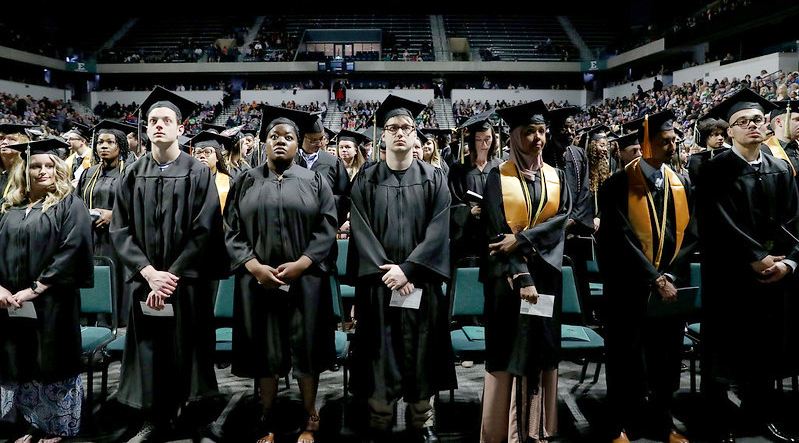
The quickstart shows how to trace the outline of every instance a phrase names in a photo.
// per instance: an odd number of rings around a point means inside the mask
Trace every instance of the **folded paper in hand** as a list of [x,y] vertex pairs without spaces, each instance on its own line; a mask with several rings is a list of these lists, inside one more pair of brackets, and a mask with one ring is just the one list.
[[37,315],[33,302],[23,302],[19,308],[13,307],[14,306],[7,308],[9,317],[25,318],[36,319]]
[[393,290],[391,295],[390,306],[411,309],[419,309],[421,300],[422,290],[421,288],[417,288],[408,295],[406,296],[401,296],[397,290]]
[[146,302],[141,301],[140,304],[143,314],[147,316],[162,317],[174,317],[174,309],[172,304],[166,304],[162,310],[157,310],[147,306]]
[[521,300],[520,309],[521,314],[536,316],[547,317],[551,318],[553,316],[554,308],[554,302],[555,298],[554,295],[539,294],[538,299],[536,304],[533,304],[525,300]]
[[699,287],[694,286],[692,287],[677,288],[677,300],[669,302],[663,301],[659,293],[656,291],[651,292],[648,300],[647,315],[651,317],[661,317],[683,315],[690,314],[696,310],[696,303],[699,292]]

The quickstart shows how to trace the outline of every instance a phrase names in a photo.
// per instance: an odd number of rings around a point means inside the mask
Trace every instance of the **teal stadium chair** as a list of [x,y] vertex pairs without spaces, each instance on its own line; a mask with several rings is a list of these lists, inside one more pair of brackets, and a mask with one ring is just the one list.
[[[95,365],[102,364],[104,348],[115,339],[117,332],[117,326],[115,312],[115,273],[114,263],[109,257],[101,256],[94,256],[94,287],[80,289],[81,316],[87,320],[87,325],[81,327],[82,354],[86,360],[87,378],[87,404],[90,411],[94,398],[94,377]],[[112,327],[102,326],[96,321],[99,314],[112,318]],[[101,365],[102,376],[101,389],[101,397],[105,399],[107,380],[107,373]]]
[[[479,279],[479,267],[462,267],[455,269],[455,274],[451,283],[451,294],[450,319],[460,316],[474,316],[481,317],[484,313],[484,299],[483,286]],[[465,326],[450,331],[452,346],[455,358],[461,360],[483,360],[486,350],[485,343],[485,332],[483,326]],[[450,389],[450,401],[454,401],[454,389]]]
[[[585,381],[588,365],[592,360],[597,363],[593,380],[594,384],[598,381],[605,350],[604,338],[592,329],[583,325],[561,324],[561,347],[564,358],[584,361],[579,382]],[[574,318],[582,318],[582,313],[574,273],[571,266],[562,266],[562,273],[563,282],[562,311],[563,315],[571,314]]]

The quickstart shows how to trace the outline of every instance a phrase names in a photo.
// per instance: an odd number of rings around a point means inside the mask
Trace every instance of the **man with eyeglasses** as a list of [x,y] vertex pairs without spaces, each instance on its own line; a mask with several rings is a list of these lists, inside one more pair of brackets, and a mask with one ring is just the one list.
[[417,136],[415,118],[426,105],[389,95],[375,113],[386,147],[386,159],[358,172],[352,186],[351,233],[347,270],[356,286],[355,300],[358,323],[352,347],[353,390],[368,403],[369,423],[368,441],[381,442],[390,441],[395,404],[402,397],[407,405],[406,422],[416,435],[416,441],[435,443],[440,441],[435,431],[434,395],[440,391],[454,388],[456,384],[448,317],[449,304],[442,291],[442,283],[450,276],[449,243],[449,215],[451,199],[446,177],[441,169],[412,157],[412,149]]
[[298,152],[296,162],[310,170],[318,172],[327,179],[333,193],[337,211],[338,220],[346,220],[349,209],[349,192],[350,182],[346,167],[342,160],[323,149],[327,146],[333,132],[325,127],[320,116],[304,137],[301,148]]
[[799,213],[799,193],[794,183],[793,171],[787,162],[761,151],[765,128],[765,114],[776,106],[749,89],[743,89],[710,110],[707,115],[730,122],[727,133],[732,140],[732,147],[703,163],[701,172],[703,187],[698,203],[700,236],[704,249],[702,253],[702,297],[704,317],[701,324],[703,393],[716,420],[710,424],[718,441],[734,441],[733,419],[726,393],[731,381],[737,386],[744,415],[775,441],[799,441],[785,433],[784,423],[788,423],[780,392],[774,389],[775,382],[795,372],[797,344],[795,319],[799,313],[792,277],[799,260],[799,224],[796,220]]
[[88,169],[93,163],[91,150],[87,143],[87,139],[83,132],[87,130],[82,128],[73,122],[74,127],[66,133],[65,137],[70,146],[71,154],[66,160],[66,164],[70,166],[71,176],[73,187],[77,186],[78,181],[84,170]]
[[776,103],[777,108],[771,111],[770,116],[770,124],[775,134],[763,142],[764,146],[769,148],[771,152],[785,153],[785,159],[789,161],[795,173],[799,169],[799,146],[797,146],[797,139],[799,139],[799,100],[784,100]]

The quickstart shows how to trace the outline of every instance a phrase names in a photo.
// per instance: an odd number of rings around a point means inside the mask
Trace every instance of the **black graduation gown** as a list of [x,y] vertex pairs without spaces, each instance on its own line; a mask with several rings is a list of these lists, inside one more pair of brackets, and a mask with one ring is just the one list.
[[[562,279],[561,272],[566,224],[572,208],[570,192],[563,171],[557,170],[560,186],[559,208],[556,214],[532,227],[515,234],[520,246],[510,256],[500,253],[490,256],[487,251],[487,241],[481,245],[485,251],[485,264],[481,269],[480,276],[484,286],[485,304],[484,308],[486,349],[486,368],[487,372],[502,371],[529,377],[536,386],[540,371],[557,368],[560,357],[560,313],[562,290]],[[505,216],[500,172],[498,167],[493,169],[487,178],[481,212],[488,238],[512,233]],[[538,294],[555,295],[555,306],[552,318],[524,315],[519,313],[521,301],[519,294],[520,286],[535,285]],[[542,194],[540,174],[534,182],[524,180],[530,193],[532,208],[538,208]],[[508,284],[507,276],[530,272],[530,278],[518,277],[512,290]]]
[[[789,276],[775,283],[762,284],[749,264],[767,255],[784,255],[789,259],[799,262],[799,243],[795,239],[799,230],[796,218],[799,213],[799,198],[792,173],[786,162],[766,154],[761,154],[762,163],[757,170],[729,149],[707,162],[703,169],[703,184],[708,190],[701,193],[698,207],[701,212],[700,234],[704,245],[703,257],[702,296],[704,317],[702,324],[703,351],[708,357],[708,374],[718,379],[745,381],[772,378],[794,371],[797,341],[795,320],[799,314],[795,299],[795,276]],[[787,235],[783,227],[792,233]]]
[[0,197],[1,199],[4,195],[6,191],[6,187],[8,186],[11,168],[7,169],[9,170],[0,171]]
[[[400,181],[384,161],[358,172],[352,187],[351,232],[347,269],[356,288],[355,306],[358,313],[358,324],[353,343],[353,386],[361,395],[387,401],[403,397],[408,403],[426,399],[439,391],[454,388],[456,383],[448,319],[449,304],[442,291],[442,283],[450,276],[449,247],[449,217],[450,195],[443,171],[419,160],[414,160]],[[391,291],[380,281],[385,272],[378,267],[386,264],[399,264],[415,287],[423,290],[419,310],[389,307]]]
[[[650,296],[660,296],[652,288],[653,281],[662,274],[667,273],[675,277],[675,287],[686,286],[691,258],[696,248],[696,232],[693,216],[686,228],[679,253],[673,260],[676,244],[676,218],[673,204],[669,203],[661,264],[657,269],[648,259],[630,221],[628,211],[628,177],[625,170],[616,172],[601,185],[600,192],[602,220],[599,230],[597,258],[607,300],[604,316],[606,323],[606,343],[608,358],[608,391],[614,420],[633,420],[640,411],[644,397],[649,390],[654,392],[659,404],[665,408],[657,418],[662,421],[660,431],[667,433],[671,428],[668,407],[672,393],[679,388],[680,367],[685,318],[679,316],[669,317],[647,317],[647,303]],[[663,196],[668,190],[670,203],[674,201],[670,189],[658,192],[649,178],[645,177],[658,209],[658,221],[662,215]],[[685,188],[690,212],[692,200],[690,185],[683,176],[676,174]],[[652,220],[653,244],[658,245],[657,230]]]
[[38,319],[10,318],[6,309],[0,309],[0,382],[17,384],[33,380],[48,384],[81,374],[80,294],[79,288],[93,286],[93,272],[91,222],[85,205],[70,193],[58,203],[42,213],[42,202],[36,203],[26,216],[26,203],[11,207],[6,213],[0,215],[0,284],[12,294],[29,287],[36,280],[52,286],[33,300]]
[[[488,175],[494,169],[503,162],[499,159],[493,158],[488,161],[482,171],[476,166],[467,161],[462,164],[458,161],[452,164],[448,176],[449,186],[452,198],[451,213],[451,223],[450,227],[452,246],[452,255],[455,260],[468,257],[480,257],[484,253],[487,236],[482,222],[471,214],[471,207],[478,204],[478,201],[470,200],[467,196],[467,191],[471,191],[479,195],[483,195]],[[451,266],[455,267],[457,263],[453,262]]]
[[[566,182],[570,190],[572,199],[572,210],[569,218],[574,220],[577,225],[578,232],[585,233],[592,233],[594,228],[591,205],[591,194],[589,190],[588,183],[589,171],[587,158],[583,149],[574,145],[566,147],[565,151],[560,151],[561,159],[544,160],[549,164],[564,171]],[[557,152],[552,152],[553,158]]]
[[[118,179],[121,175],[119,166],[112,168],[102,168],[95,182],[93,178],[102,165],[97,163],[83,173],[74,192],[77,197],[84,201],[88,209],[98,208],[102,209],[113,210],[117,183]],[[125,278],[125,268],[117,256],[109,235],[109,225],[98,227],[92,224],[92,233],[95,256],[104,256],[112,259],[116,267],[117,298],[115,308],[117,312],[118,326],[126,326],[130,304],[130,298],[129,285],[124,284]],[[125,166],[131,164],[126,161]],[[92,207],[88,207],[91,200]]]
[[[350,205],[349,198],[349,192],[351,183],[343,161],[337,157],[330,154],[324,150],[320,149],[316,160],[310,169],[319,173],[322,177],[326,178],[334,196],[338,220],[346,220],[347,213]],[[305,162],[300,163],[305,167]],[[298,157],[302,156],[298,153]]]
[[[220,202],[210,169],[184,151],[162,172],[150,152],[129,166],[119,180],[110,230],[111,239],[126,268],[127,283],[131,286],[132,300],[117,398],[122,404],[141,409],[161,408],[173,413],[176,407],[187,400],[216,390],[217,386],[213,364],[215,346],[213,314],[214,296],[211,281],[226,277],[229,265],[224,240]],[[175,317],[151,317],[143,314],[138,302],[146,300],[151,288],[139,272],[148,265],[180,277],[177,288],[165,302],[173,304]]]
[[[333,195],[325,179],[318,173],[293,164],[279,179],[265,164],[244,173],[230,190],[225,215],[226,241],[236,282],[234,305],[232,370],[235,375],[251,378],[284,375],[293,368],[296,375],[319,374],[331,365],[335,358],[334,330],[330,276],[336,259],[330,255],[336,238],[337,224]],[[304,254],[314,262],[299,279],[290,284],[290,291],[265,290],[243,265],[252,258],[276,268],[281,264],[299,259]]]

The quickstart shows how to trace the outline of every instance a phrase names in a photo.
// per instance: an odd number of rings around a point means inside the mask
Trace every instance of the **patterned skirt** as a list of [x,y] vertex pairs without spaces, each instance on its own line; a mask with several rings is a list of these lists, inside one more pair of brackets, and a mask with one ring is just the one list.
[[0,417],[6,416],[14,407],[31,425],[49,435],[54,436],[69,437],[77,435],[80,429],[81,410],[84,391],[81,376],[79,375],[59,382],[48,384],[42,384],[36,381],[27,382],[17,385],[8,385],[0,383]]

